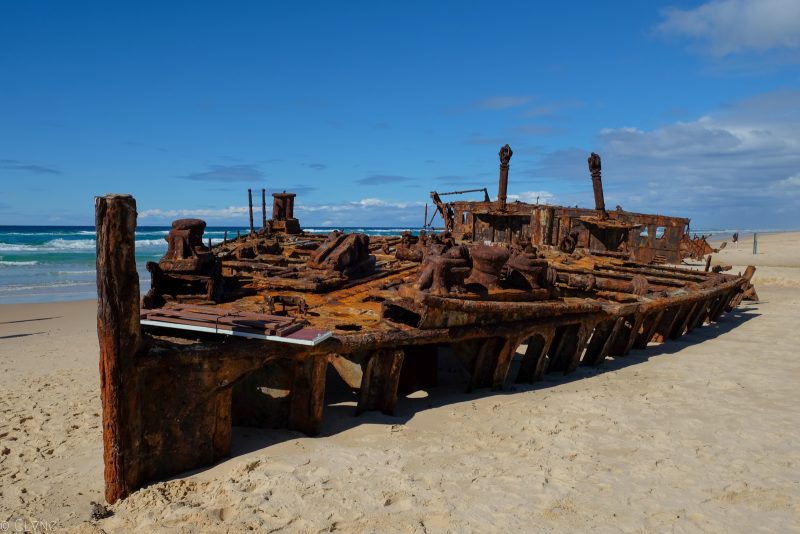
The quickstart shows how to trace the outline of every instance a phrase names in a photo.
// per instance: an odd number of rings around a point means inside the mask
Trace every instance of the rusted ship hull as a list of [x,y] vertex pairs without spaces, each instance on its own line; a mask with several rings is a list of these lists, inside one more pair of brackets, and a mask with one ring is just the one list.
[[[161,261],[149,264],[152,286],[141,304],[133,253],[136,205],[129,195],[97,198],[98,333],[100,342],[106,499],[113,503],[145,483],[217,461],[229,453],[233,423],[287,427],[312,435],[318,433],[324,412],[327,369],[332,368],[353,389],[357,413],[374,409],[391,415],[400,393],[436,386],[438,353],[449,347],[470,375],[465,387],[502,389],[507,383],[532,383],[550,372],[569,373],[581,365],[596,365],[630,350],[684,335],[736,306],[750,288],[751,269],[744,277],[633,262],[629,255],[583,247],[537,244],[537,231],[487,235],[475,232],[466,238],[449,233],[376,239],[360,234],[305,235],[292,215],[294,195],[274,194],[273,218],[268,221],[262,192],[262,228],[251,232],[213,247],[202,244],[203,221],[177,220],[167,239],[170,249]],[[633,227],[599,215],[599,243],[622,243],[621,234]],[[579,216],[583,229],[595,222]]]

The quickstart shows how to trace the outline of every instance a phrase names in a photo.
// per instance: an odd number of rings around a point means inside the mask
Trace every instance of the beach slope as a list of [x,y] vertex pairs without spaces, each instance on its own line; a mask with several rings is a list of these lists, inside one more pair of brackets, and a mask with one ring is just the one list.
[[114,515],[92,522],[90,501],[102,501],[102,457],[97,346],[93,302],[0,306],[0,368],[4,379],[0,394],[0,521],[47,521],[79,531],[264,531],[425,532],[598,530],[603,531],[796,531],[800,522],[800,406],[797,399],[800,370],[800,233],[759,235],[759,255],[752,256],[752,241],[729,246],[713,259],[741,271],[748,262],[759,266],[755,281],[761,302],[745,304],[733,313],[678,340],[640,350],[568,376],[548,375],[545,381],[505,393],[476,392],[468,395],[446,386],[400,400],[395,418],[372,413],[353,418],[353,401],[345,392],[332,387],[321,437],[309,439],[296,432],[234,429],[235,456],[213,467],[144,488],[109,509]]

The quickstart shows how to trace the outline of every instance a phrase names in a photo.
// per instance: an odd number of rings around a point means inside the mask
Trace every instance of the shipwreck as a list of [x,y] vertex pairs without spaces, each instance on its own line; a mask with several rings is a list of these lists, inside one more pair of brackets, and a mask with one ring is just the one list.
[[216,462],[230,454],[232,424],[279,427],[317,434],[324,414],[326,379],[330,368],[353,390],[357,413],[373,409],[392,414],[399,395],[437,385],[437,358],[447,346],[468,371],[467,389],[484,388],[501,389],[513,383],[532,383],[551,372],[569,373],[581,365],[598,365],[610,356],[623,356],[631,350],[677,338],[733,309],[744,298],[754,298],[751,267],[742,275],[675,267],[687,254],[688,219],[605,209],[599,155],[588,158],[596,202],[594,210],[506,201],[511,147],[501,148],[498,199],[492,200],[484,189],[484,201],[443,201],[444,192],[430,194],[445,227],[435,232],[427,222],[421,232],[383,238],[336,232],[323,236],[303,232],[294,212],[294,193],[273,193],[271,218],[267,220],[266,195],[262,189],[262,221],[256,228],[250,194],[250,231],[214,245],[203,241],[206,223],[198,219],[175,220],[167,238],[168,250],[160,261],[148,263],[150,288],[142,298],[134,257],[136,202],[130,195],[109,195],[96,198],[98,316],[106,499],[113,503],[148,482]]

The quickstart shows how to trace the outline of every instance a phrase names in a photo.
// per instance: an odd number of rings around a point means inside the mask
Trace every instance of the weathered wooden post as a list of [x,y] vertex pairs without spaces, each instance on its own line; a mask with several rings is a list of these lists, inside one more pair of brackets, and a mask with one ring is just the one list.
[[100,351],[101,398],[103,410],[103,427],[105,499],[112,504],[136,488],[130,484],[131,479],[126,472],[125,452],[130,446],[129,412],[126,408],[129,403],[129,386],[123,378],[131,375],[133,360],[140,348],[142,339],[139,320],[139,282],[134,255],[135,251],[136,203],[131,195],[108,195],[96,198],[97,327]]
[[757,255],[758,244],[757,237],[757,233],[754,233],[753,238],[753,255]]
[[227,244],[227,230],[225,230],[224,233],[223,240],[223,244]]

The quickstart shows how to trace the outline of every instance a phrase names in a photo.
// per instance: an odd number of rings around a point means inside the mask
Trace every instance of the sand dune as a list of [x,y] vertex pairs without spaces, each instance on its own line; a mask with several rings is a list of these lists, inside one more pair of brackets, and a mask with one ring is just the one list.
[[0,394],[0,520],[50,521],[77,531],[257,531],[432,532],[539,531],[799,531],[800,518],[800,405],[796,399],[800,378],[800,247],[800,233],[759,235],[759,255],[745,242],[722,251],[714,260],[742,270],[749,262],[760,266],[755,280],[762,302],[745,305],[716,324],[703,327],[676,341],[651,347],[568,376],[549,375],[544,382],[499,395],[484,391],[466,395],[450,385],[400,400],[395,418],[372,413],[353,418],[353,400],[344,389],[331,388],[322,437],[307,438],[295,432],[235,429],[233,457],[213,467],[144,488],[111,508],[112,517],[90,522],[90,501],[101,500],[102,476],[96,343],[92,303],[0,306],[0,365],[5,385]]

